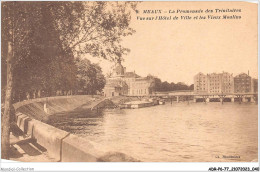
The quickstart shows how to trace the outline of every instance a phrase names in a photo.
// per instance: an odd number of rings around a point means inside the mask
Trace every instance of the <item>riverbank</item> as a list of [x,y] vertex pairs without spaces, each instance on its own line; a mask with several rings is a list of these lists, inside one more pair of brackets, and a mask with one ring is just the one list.
[[[89,111],[87,110],[91,108],[91,105],[105,98],[105,97],[97,95],[80,95],[76,96],[69,96],[51,97],[36,99],[29,100],[17,103],[16,104],[15,106],[16,112],[20,112],[29,116],[33,118],[44,122],[48,121],[49,116],[60,115],[62,115],[66,113],[72,113],[76,111]],[[118,96],[109,98],[117,107],[119,105],[126,102],[139,100],[139,99],[135,97]]]
[[[122,162],[138,162],[138,160],[119,152],[110,152],[108,149],[101,151],[101,149],[96,149],[91,145],[91,141],[78,137],[74,133],[72,128],[76,125],[75,129],[79,131],[81,126],[86,126],[91,125],[83,122],[82,118],[98,118],[101,114],[96,111],[92,110],[93,106],[104,100],[108,100],[104,97],[98,96],[74,96],[70,97],[57,97],[45,98],[20,102],[14,105],[16,108],[16,129],[20,135],[15,135],[12,131],[10,143],[12,143],[11,156],[10,160],[26,162],[56,162],[60,161],[77,162],[81,161]],[[133,100],[132,99],[121,97],[115,99],[115,104],[124,101],[124,102]],[[81,122],[80,124],[71,119]],[[75,156],[75,151],[78,152],[77,156]],[[70,127],[70,128],[63,127],[65,126]]]
[[[175,103],[168,103],[164,106],[153,106],[149,108],[133,109],[122,110],[118,108],[101,111],[91,110],[91,107],[103,99],[95,98],[69,111],[58,111],[48,116],[46,121],[49,125],[41,123],[38,121],[28,119],[25,115],[20,115],[17,124],[21,129],[27,133],[34,133],[32,138],[36,138],[38,143],[42,142],[49,151],[48,145],[64,145],[59,149],[64,151],[59,157],[74,158],[73,160],[63,158],[62,161],[80,161],[81,158],[73,156],[83,151],[86,154],[94,155],[94,161],[137,161],[134,159],[127,159],[125,155],[130,155],[140,160],[145,161],[163,162],[168,161],[174,162],[178,161],[183,162],[198,161],[202,162],[208,160],[213,162],[220,161],[251,161],[256,158],[255,144],[257,143],[255,134],[257,130],[257,125],[253,122],[257,121],[257,105],[250,103],[239,104],[237,103],[189,103],[185,102]],[[235,155],[244,155],[239,159],[214,159],[209,152],[216,152],[220,154],[227,155],[231,153]],[[109,99],[117,103],[131,101],[135,101],[130,97],[113,97]],[[26,139],[19,143],[23,149],[29,148],[21,142],[31,146],[36,144],[32,139]],[[216,142],[215,137],[224,137],[230,141],[217,143],[221,147],[216,147]],[[22,157],[17,156],[18,161],[31,161],[30,157],[26,156]],[[179,154],[178,150],[189,150],[191,157],[184,153]],[[45,156],[47,152],[43,151],[42,155],[35,153],[31,153],[32,156]],[[242,138],[239,136],[243,136],[243,145],[236,141]],[[60,140],[58,144],[52,142],[58,138]],[[107,154],[96,153],[101,150]],[[194,132],[201,134],[194,137]],[[200,141],[197,147],[193,144]],[[251,150],[249,155],[244,152]],[[60,104],[60,99],[57,103],[51,102],[54,104]],[[205,147],[207,151],[202,150],[201,147]],[[88,95],[84,100],[89,100]],[[94,145],[87,148],[86,145]],[[106,156],[112,159],[107,160]],[[36,162],[40,159],[35,158]],[[88,158],[84,161],[90,161]],[[233,150],[231,152],[225,150]],[[201,153],[204,157],[200,157]],[[207,138],[207,140],[202,139]]]
[[[84,126],[91,125],[97,125],[89,122],[90,121],[83,120],[81,119],[89,118],[93,119],[94,122],[96,120],[94,119],[102,118],[103,114],[102,111],[91,111],[91,104],[95,102],[93,100],[92,102],[88,102],[72,110],[68,111],[55,113],[51,115],[48,116],[47,120],[45,120],[46,123],[53,126],[65,131],[76,134],[78,134],[74,131],[79,131],[79,130],[84,128]],[[139,99],[135,97],[116,96],[118,97],[111,97],[110,99],[114,104],[118,106],[119,105],[126,102],[135,101]]]
[[132,101],[136,101],[140,100],[136,97],[132,97],[120,96],[114,96],[116,97],[111,97],[110,100],[113,101],[114,104],[118,105]]
[[51,97],[36,99],[29,100],[17,103],[14,105],[16,110],[16,112],[20,112],[29,116],[34,119],[45,122],[47,121],[49,116],[60,113],[64,113],[70,111],[71,111],[83,105],[85,106],[90,105],[91,105],[92,102],[97,101],[103,98],[102,96],[81,95],[76,95],[78,96],[67,96]]
[[[20,133],[19,137],[11,137],[12,147],[11,153],[12,155],[11,160],[27,162],[53,162],[51,161],[60,162],[140,162],[139,160],[118,151],[111,151],[108,149],[102,149],[102,147],[97,149],[91,141],[73,134],[73,132],[67,132],[53,125],[47,125],[48,121],[56,121],[51,118],[56,119],[63,118],[64,114],[70,117],[73,117],[81,122],[81,119],[72,112],[86,113],[88,118],[93,115],[96,119],[96,111],[92,109],[101,103],[109,101],[113,104],[111,101],[103,97],[97,97],[91,96],[91,100],[76,108],[71,110],[69,114],[64,111],[57,111],[56,115],[47,113],[47,121],[40,121],[20,112],[15,113],[15,123],[13,123]],[[28,110],[31,104],[32,105],[43,103],[44,111],[49,106],[50,102],[49,100],[47,104],[44,97],[42,100],[30,100],[29,103],[22,101],[22,105],[16,104],[13,106],[21,108],[26,105]],[[52,103],[58,104],[60,101],[64,101],[64,99],[59,97],[58,98],[52,97]],[[77,97],[68,97],[68,101],[77,100]],[[75,124],[71,123],[66,126],[74,126]],[[90,99],[87,95],[83,100]],[[15,130],[11,130],[13,135]],[[48,157],[54,158],[49,160]],[[37,111],[36,113],[33,115],[37,115]],[[65,108],[66,104],[63,105]]]
[[[30,100],[21,102],[17,105],[16,112],[20,112],[27,115],[32,118],[43,122],[63,130],[74,133],[74,130],[78,130],[82,126],[87,125],[91,125],[91,124],[84,122],[79,119],[84,118],[97,118],[101,117],[102,113],[101,112],[91,111],[92,104],[101,100],[106,97],[99,96],[83,95],[81,96],[69,96],[44,98],[37,100]],[[109,98],[115,105],[119,105],[131,101],[135,101],[139,99],[135,97],[116,96]],[[43,109],[46,103],[46,108],[48,109],[48,113]]]

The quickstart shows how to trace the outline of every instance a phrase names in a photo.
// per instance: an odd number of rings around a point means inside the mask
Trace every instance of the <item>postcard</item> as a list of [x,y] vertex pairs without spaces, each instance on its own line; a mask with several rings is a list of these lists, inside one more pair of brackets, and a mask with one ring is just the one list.
[[[258,3],[241,1],[92,1],[1,1],[1,8],[1,121],[1,145],[2,171],[14,170],[27,171],[49,170],[51,167],[36,164],[43,162],[60,166],[55,170],[90,170],[91,163],[98,164],[107,162],[117,169],[118,162],[125,162],[124,170],[134,170],[145,162],[178,164],[182,162],[191,163],[201,163],[205,166],[199,170],[216,171],[258,171],[258,55]],[[181,164],[181,170],[195,170],[192,165]],[[177,170],[177,166],[171,167],[172,171]],[[151,170],[152,165],[143,169]],[[15,162],[27,162],[22,165]],[[159,170],[166,170],[159,167],[154,167]],[[220,164],[226,162],[226,167]],[[74,162],[69,164],[63,162]]]

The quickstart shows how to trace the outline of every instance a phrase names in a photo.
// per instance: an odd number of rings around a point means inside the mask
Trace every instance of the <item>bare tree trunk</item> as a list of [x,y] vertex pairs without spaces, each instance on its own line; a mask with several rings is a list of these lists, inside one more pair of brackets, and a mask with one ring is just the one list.
[[13,46],[11,42],[9,40],[8,45],[7,64],[7,82],[5,99],[4,112],[3,117],[2,115],[1,129],[2,133],[1,138],[2,158],[5,159],[9,159],[10,141],[10,121],[12,101],[12,97],[13,81],[13,74],[12,65],[13,51],[12,53]]
[[14,48],[14,1],[11,8],[10,6],[9,8],[10,18],[8,24],[9,22],[9,26],[10,40],[7,42],[8,46],[8,51],[6,60],[7,62],[7,82],[5,96],[4,112],[2,117],[1,126],[1,153],[2,159],[9,159],[10,155],[9,156],[10,150],[10,119],[13,111],[12,104],[13,81],[13,68]]

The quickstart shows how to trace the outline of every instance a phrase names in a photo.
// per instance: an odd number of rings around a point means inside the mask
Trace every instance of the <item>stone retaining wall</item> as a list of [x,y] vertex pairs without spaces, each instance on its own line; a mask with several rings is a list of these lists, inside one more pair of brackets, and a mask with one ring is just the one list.
[[[96,149],[89,141],[85,139],[72,134],[44,123],[35,119],[33,119],[26,115],[18,112],[16,115],[16,124],[25,134],[34,139],[42,146],[47,149],[49,156],[53,158],[57,161],[66,162],[94,162],[101,161],[112,162],[110,161],[117,162],[135,162],[139,160],[133,158],[122,153],[114,152],[108,152],[106,153],[102,151]],[[27,104],[24,101],[23,104]],[[19,105],[20,108],[23,105]]]

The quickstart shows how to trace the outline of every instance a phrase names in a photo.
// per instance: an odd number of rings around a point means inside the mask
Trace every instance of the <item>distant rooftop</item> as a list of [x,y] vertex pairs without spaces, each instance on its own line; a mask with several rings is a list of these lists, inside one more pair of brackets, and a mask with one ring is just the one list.
[[141,77],[134,72],[126,72],[124,75],[124,77],[129,78],[138,78]]

